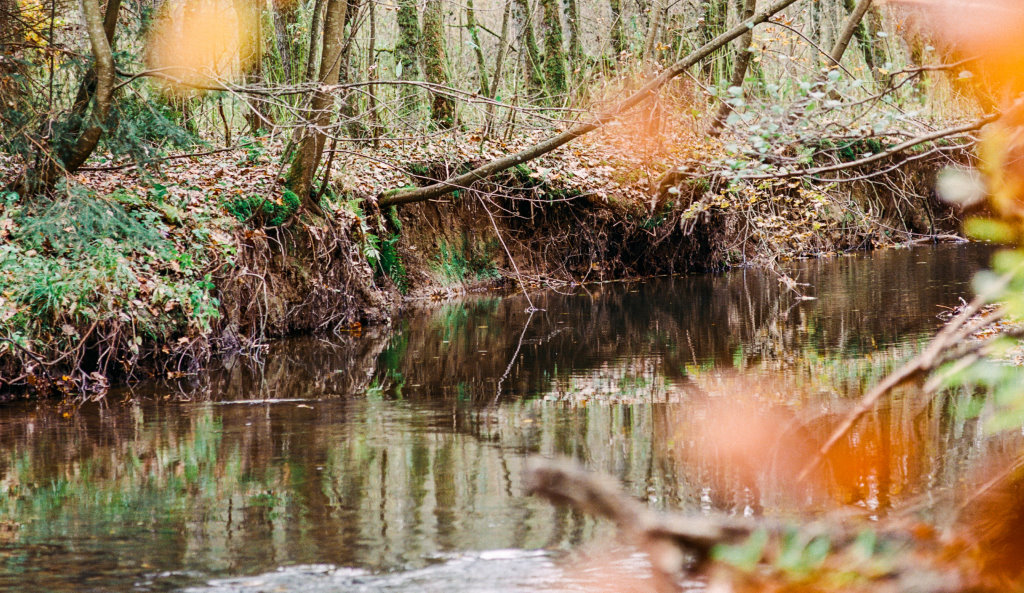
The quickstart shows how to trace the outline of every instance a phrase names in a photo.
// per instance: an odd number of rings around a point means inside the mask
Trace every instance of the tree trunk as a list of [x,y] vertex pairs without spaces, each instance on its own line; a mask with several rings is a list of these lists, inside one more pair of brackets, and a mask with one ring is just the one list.
[[472,0],[466,0],[466,21],[477,64],[479,91],[480,95],[486,97],[489,89],[486,62],[480,42],[475,18],[475,14]]
[[[262,27],[259,4],[252,0],[233,0],[233,5],[238,23],[238,35],[242,43],[240,47],[240,61],[243,68],[242,75],[243,83],[247,86],[251,85],[258,86],[262,81],[263,52],[262,45]],[[243,116],[252,134],[256,134],[263,128],[263,124],[271,121],[269,112],[263,100],[246,97],[248,109]],[[305,80],[311,80],[311,76]]]
[[532,12],[528,0],[515,0],[516,18],[519,25],[520,37],[523,41],[520,47],[520,52],[525,46],[525,55],[524,53],[526,79],[529,91],[533,94],[543,93],[544,85],[541,57],[534,32]]
[[305,70],[305,74],[302,81],[312,81],[315,75],[320,56],[321,42],[320,38],[322,26],[323,14],[323,0],[315,0],[311,15],[310,34],[310,40],[308,48]]
[[54,185],[62,172],[73,173],[85,162],[95,149],[102,134],[102,126],[107,117],[112,100],[115,73],[112,53],[105,26],[104,17],[96,0],[81,0],[81,6],[94,59],[95,90],[92,94],[92,109],[88,119],[89,126],[79,134],[74,142],[65,144],[52,143],[50,151],[42,155],[37,169],[25,171],[18,189],[24,196],[49,191]]
[[312,201],[311,191],[313,179],[321,157],[326,137],[322,131],[330,122],[333,96],[321,89],[325,86],[337,85],[339,75],[343,41],[342,36],[347,10],[347,0],[328,0],[324,22],[322,54],[319,71],[318,88],[314,91],[310,107],[310,116],[311,120],[302,133],[297,148],[291,156],[291,163],[286,178],[286,186],[300,197],[304,207],[310,206]]
[[626,49],[626,43],[622,21],[621,0],[609,0],[609,4],[611,12],[611,23],[610,38],[614,61],[618,60]]
[[[727,20],[728,0],[703,0],[703,23],[701,30],[702,43],[706,43],[721,34],[725,29]],[[728,65],[728,60],[723,58],[723,52],[717,50],[702,66],[702,72],[707,80],[716,85],[723,81]]]
[[[448,86],[449,82],[446,69],[447,60],[445,46],[443,0],[427,0],[423,13],[423,29],[422,40],[424,64],[424,73],[427,81],[435,85]],[[431,119],[439,128],[448,129],[454,125],[455,115],[455,108],[453,98],[445,93],[432,91],[431,110]]]
[[853,0],[845,0],[845,4],[848,10],[853,8],[845,24],[844,28],[833,47],[830,53],[831,60],[835,63],[840,63],[852,39],[859,29],[863,29],[862,21],[869,8],[870,8],[873,0],[861,0],[853,7]]
[[[342,32],[344,41],[340,63],[339,84],[351,82],[351,73],[353,68],[352,43],[357,34],[359,14],[362,0],[349,0]],[[341,108],[341,113],[347,122],[347,127],[352,138],[365,138],[368,134],[367,129],[361,120],[357,103],[358,96],[355,92],[347,91],[343,96]]]
[[508,155],[491,161],[468,172],[428,186],[409,189],[392,190],[384,194],[378,203],[381,207],[424,201],[442,196],[520,164],[548,153],[616,119],[626,112],[651,98],[666,84],[725,45],[749,31],[751,27],[764,22],[798,0],[778,0],[773,4],[714,39],[667,68],[627,98],[609,110],[595,115],[590,121],[577,124],[568,130],[514,154]]
[[[367,78],[371,83],[379,78],[376,51],[376,2],[371,0],[368,4],[369,14],[369,36],[367,52]],[[376,89],[376,85],[370,84],[367,90],[371,134],[374,148],[379,148],[379,138],[382,133]]]
[[294,63],[294,47],[289,29],[297,22],[297,3],[290,5],[286,8],[279,8],[275,2],[272,14],[275,31],[275,40],[277,52],[280,58],[283,76],[283,81],[287,83],[296,82],[298,73]]
[[[738,43],[737,56],[734,63],[734,69],[729,83],[730,88],[737,87],[742,88],[751,59],[750,46],[753,40],[753,31],[749,30],[740,37]],[[719,136],[732,110],[731,105],[726,101],[722,101],[709,129],[709,136]],[[746,20],[752,17],[756,11],[756,0],[743,0],[742,11],[740,15],[740,20]]]
[[557,102],[561,102],[564,98],[567,88],[566,57],[563,45],[563,31],[558,0],[540,0],[543,10],[543,27],[545,54],[544,59],[544,71],[546,79],[548,95]]
[[[398,7],[397,16],[399,35],[395,48],[395,58],[397,70],[396,77],[402,80],[411,81],[419,80],[418,56],[420,43],[420,33],[416,0],[398,0]],[[408,114],[417,110],[419,103],[419,95],[415,86],[409,85],[402,85],[400,92],[400,113]]]
[[23,97],[22,87],[16,82],[15,76],[19,69],[19,64],[15,59],[21,57],[23,52],[18,48],[22,46],[24,29],[20,6],[17,0],[0,0],[0,23],[4,23],[0,28],[0,105],[4,105],[6,109],[20,104]]
[[584,54],[583,50],[579,20],[579,9],[577,0],[564,0],[564,7],[569,36],[569,62],[571,73],[570,80],[574,80],[579,70],[583,65],[584,60],[583,58]]
[[646,61],[650,61],[654,59],[658,36],[662,25],[665,9],[663,0],[653,0],[650,10],[649,24],[641,58]]
[[[876,82],[884,82],[886,77],[877,69],[887,62],[887,54],[877,35],[881,28],[881,16],[876,5],[865,6],[865,12],[854,29],[854,34],[861,48],[866,65]],[[861,7],[854,4],[855,0],[844,0],[844,4],[847,10],[853,12]],[[866,2],[861,0],[861,4]]]
[[[508,48],[508,33],[511,9],[512,9],[512,0],[506,0],[503,13],[502,25],[493,75],[488,99],[497,99],[506,55]],[[485,116],[484,136],[489,137],[492,131],[494,112],[495,107],[493,103],[488,103]]]
[[[74,103],[72,105],[69,127],[65,133],[71,136],[76,136],[81,131],[92,97],[95,92],[97,83],[97,73],[94,66],[89,68],[79,86]],[[103,19],[103,29],[108,45],[112,46],[115,34],[121,0],[108,0]]]

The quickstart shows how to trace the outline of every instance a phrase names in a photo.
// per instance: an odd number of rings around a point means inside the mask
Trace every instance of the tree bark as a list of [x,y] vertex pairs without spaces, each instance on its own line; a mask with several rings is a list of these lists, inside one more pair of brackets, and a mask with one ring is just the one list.
[[610,36],[611,46],[614,54],[613,58],[616,62],[620,58],[622,53],[626,50],[626,44],[622,21],[621,8],[621,0],[609,0],[609,4],[611,12],[611,23]]
[[[447,59],[445,47],[443,0],[427,0],[423,13],[423,25],[422,40],[424,63],[424,73],[427,81],[436,85],[447,86],[449,81],[446,69],[446,63]],[[431,110],[431,119],[439,128],[446,129],[451,128],[455,121],[455,106],[452,97],[440,92],[432,91]]]
[[323,16],[323,0],[315,0],[312,11],[310,29],[310,37],[303,81],[310,81],[314,79],[319,61],[321,45],[321,41],[320,37],[321,33]]
[[[872,5],[867,8],[866,13],[855,28],[855,35],[861,48],[866,65],[875,81],[881,84],[887,78],[877,69],[887,61],[887,53],[885,49],[879,42],[878,33],[881,29],[881,16],[876,5]],[[852,0],[843,0],[848,10],[856,10]]]
[[23,97],[23,92],[21,86],[15,82],[15,75],[19,69],[19,65],[14,58],[19,58],[23,52],[18,49],[22,43],[24,30],[20,4],[15,0],[0,0],[0,23],[4,23],[0,28],[0,105],[4,105],[8,108],[12,105],[19,105]]
[[[70,135],[77,135],[80,131],[97,85],[97,72],[95,66],[89,68],[79,86],[71,111],[70,125],[66,133]],[[108,0],[103,19],[103,29],[108,45],[112,46],[115,34],[121,0]]]
[[475,13],[472,0],[466,0],[466,21],[477,64],[479,91],[480,95],[486,97],[489,89],[486,62],[481,44],[480,43],[475,17]]
[[[850,43],[858,29],[863,27],[862,21],[872,4],[872,0],[860,0],[854,7],[845,24],[844,28],[833,47],[830,53],[831,60],[835,63],[840,63]],[[847,0],[847,4],[852,4],[852,0]]]
[[589,122],[577,124],[568,130],[517,153],[496,159],[471,171],[425,187],[388,191],[379,199],[381,207],[425,201],[436,198],[469,186],[475,182],[550,152],[616,119],[624,113],[653,97],[663,86],[731,41],[740,37],[752,27],[765,21],[798,0],[778,0],[765,9],[709,42],[667,68],[634,93],[610,110],[598,114]]
[[[750,46],[753,40],[753,33],[752,29],[740,37],[738,44],[737,56],[734,63],[734,69],[729,82],[729,88],[738,87],[742,88],[751,59]],[[728,117],[732,111],[732,106],[723,99],[709,129],[708,133],[712,136],[720,135]],[[740,20],[746,20],[753,16],[756,10],[756,0],[744,0]]]
[[[362,8],[362,0],[348,0],[345,23],[342,29],[342,34],[345,40],[340,59],[340,65],[339,84],[351,82],[351,72],[353,68],[353,60],[352,51],[353,41],[356,36],[359,24],[358,16]],[[342,98],[341,113],[346,120],[350,136],[354,138],[366,138],[368,131],[359,116],[357,101],[358,94],[352,92],[346,92]]]
[[[419,79],[418,55],[420,43],[420,33],[416,0],[398,0],[398,9],[397,14],[399,37],[395,47],[395,57],[396,65],[402,70],[395,76],[402,80],[413,81]],[[400,112],[408,114],[416,110],[419,104],[419,97],[416,87],[412,85],[402,85],[400,92]]]
[[[491,82],[490,90],[487,96],[491,99],[497,99],[506,55],[508,48],[508,33],[511,9],[512,9],[512,0],[506,0],[503,13],[502,24],[494,70]],[[494,112],[495,107],[493,102],[489,102],[486,109],[484,131],[484,136],[489,137],[492,131]]]
[[[378,79],[376,48],[376,2],[372,0],[369,3],[369,37],[367,51],[367,79],[372,82]],[[367,88],[371,135],[374,148],[379,148],[379,138],[382,132],[381,127],[378,101],[376,91],[376,85],[372,84]]]
[[104,17],[96,0],[81,0],[81,6],[94,59],[94,69],[96,77],[95,91],[92,95],[92,107],[87,128],[79,134],[75,142],[62,145],[51,143],[51,149],[47,154],[43,154],[37,169],[26,171],[18,188],[19,193],[26,195],[45,192],[51,190],[62,172],[73,173],[85,162],[95,149],[102,134],[102,126],[107,117],[112,100],[115,72],[111,48],[104,25]]
[[[238,23],[238,29],[237,33],[241,41],[240,52],[240,60],[243,69],[241,73],[243,81],[246,86],[253,85],[258,86],[262,81],[263,56],[262,41],[262,27],[259,4],[252,0],[233,0],[233,5]],[[271,121],[269,113],[263,101],[259,99],[247,99],[248,109],[244,116],[251,133],[256,134],[262,129],[265,122]],[[312,80],[311,74],[303,80]]]
[[528,0],[515,0],[516,16],[523,41],[521,48],[525,47],[525,71],[529,92],[536,94],[543,92],[544,85],[541,56],[534,32],[532,12]]
[[652,60],[654,56],[657,40],[662,24],[665,10],[663,0],[654,0],[651,5],[649,19],[649,24],[641,58],[646,61]]
[[563,31],[558,0],[540,0],[543,10],[543,31],[545,52],[544,59],[544,70],[548,95],[557,102],[562,101],[567,90],[566,55],[563,45]]
[[296,23],[297,15],[297,5],[293,5],[285,10],[279,9],[276,2],[272,12],[275,35],[276,48],[281,61],[284,82],[288,83],[295,82],[297,78],[295,59],[293,55],[293,45],[289,28]]
[[[705,43],[718,36],[726,29],[728,6],[728,0],[703,0],[703,17],[704,21],[701,27],[702,38]],[[724,77],[727,61],[722,59],[721,52],[715,52],[714,56],[702,65],[703,75],[713,84],[719,84]]]
[[571,73],[570,80],[575,79],[575,75],[582,66],[584,53],[582,44],[579,20],[579,9],[577,0],[564,0],[564,7],[569,38],[569,50],[568,54]]
[[311,190],[313,179],[321,157],[326,137],[321,130],[330,123],[333,96],[322,88],[338,84],[343,41],[342,34],[348,6],[347,0],[328,0],[324,22],[322,57],[320,62],[318,88],[313,94],[310,107],[311,120],[304,130],[298,142],[298,146],[291,158],[291,163],[286,178],[286,186],[300,197],[304,206],[311,206],[312,198]]

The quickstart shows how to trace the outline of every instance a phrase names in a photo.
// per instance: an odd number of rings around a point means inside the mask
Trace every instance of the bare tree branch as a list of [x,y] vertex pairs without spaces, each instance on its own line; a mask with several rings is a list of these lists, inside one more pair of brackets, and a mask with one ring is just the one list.
[[779,12],[796,2],[796,0],[778,0],[764,10],[745,20],[666,69],[660,74],[613,108],[597,115],[589,122],[577,124],[568,130],[521,151],[492,161],[464,174],[421,188],[392,190],[383,194],[379,201],[380,206],[399,205],[424,201],[445,195],[455,190],[550,152],[614,120],[629,110],[653,97],[663,86],[724,45],[746,33],[750,28],[766,21]]

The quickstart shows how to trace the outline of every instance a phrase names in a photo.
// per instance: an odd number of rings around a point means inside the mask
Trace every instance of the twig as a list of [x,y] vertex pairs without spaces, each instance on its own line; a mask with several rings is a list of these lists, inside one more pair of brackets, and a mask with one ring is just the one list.
[[516,348],[510,360],[508,365],[503,374],[498,380],[496,390],[496,394],[491,404],[493,406],[497,403],[501,395],[503,383],[509,375],[514,364],[517,359],[527,330],[531,322],[536,310],[531,308],[528,318],[525,323],[517,344]]
[[808,476],[822,461],[835,444],[868,412],[887,394],[893,389],[912,379],[932,370],[950,358],[943,353],[949,348],[956,345],[963,339],[1001,317],[1001,313],[986,316],[972,323],[970,321],[992,297],[1003,289],[1024,266],[1019,266],[1004,275],[986,292],[978,295],[962,312],[951,320],[936,336],[924,351],[887,376],[864,395],[856,407],[848,413],[844,419],[815,454],[814,458],[803,468],[797,478],[797,482],[803,482]]
[[523,293],[529,305],[527,311],[532,312],[539,310],[535,307],[533,302],[529,295],[515,260],[507,246],[503,238],[492,214],[486,205],[482,197],[477,196],[488,217],[497,236],[514,270]]

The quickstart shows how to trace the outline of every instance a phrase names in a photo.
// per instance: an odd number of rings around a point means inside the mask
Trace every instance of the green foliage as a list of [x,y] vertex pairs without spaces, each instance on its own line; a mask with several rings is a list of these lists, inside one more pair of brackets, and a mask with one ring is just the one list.
[[297,194],[286,188],[280,198],[271,198],[255,195],[228,200],[224,205],[225,210],[239,220],[245,222],[251,221],[258,226],[280,226],[295,214],[301,205],[301,201]]
[[[10,229],[10,239],[0,243],[0,336],[44,357],[73,348],[103,330],[108,337],[105,345],[127,360],[138,355],[143,344],[165,344],[184,334],[205,335],[219,317],[219,303],[211,276],[206,271],[212,260],[232,255],[222,243],[215,243],[197,226],[210,221],[196,214],[185,216],[183,207],[161,187],[143,197],[120,191],[105,198],[73,185],[57,198],[27,207],[7,195],[0,210],[0,229]],[[11,352],[10,342],[0,340],[0,355]],[[177,222],[168,221],[167,211],[178,211]]]
[[383,240],[379,242],[379,256],[375,263],[377,268],[380,272],[389,277],[403,294],[408,290],[408,282],[407,273],[397,248],[397,244],[400,238],[400,233],[386,234]]
[[747,572],[753,571],[760,561],[764,553],[768,540],[768,532],[762,528],[754,532],[745,542],[733,545],[719,544],[714,547],[711,555],[714,560],[728,564]]
[[403,295],[408,289],[408,281],[407,272],[398,249],[402,225],[394,206],[388,209],[387,215],[396,232],[390,233],[382,223],[374,234],[362,210],[359,199],[350,199],[344,203],[344,209],[354,215],[359,225],[359,234],[362,238],[361,248],[363,256],[374,271],[391,279]]
[[163,156],[166,148],[186,148],[199,144],[200,140],[179,124],[182,115],[162,100],[143,97],[136,93],[127,93],[112,103],[106,124],[107,133],[102,136],[102,145],[115,156],[128,156],[139,166],[149,165],[154,159]]
[[20,217],[20,230],[18,237],[23,245],[31,249],[51,251],[62,256],[73,250],[83,250],[105,241],[124,243],[134,249],[157,250],[167,247],[167,242],[155,229],[153,223],[157,213],[151,212],[141,216],[131,216],[118,199],[105,199],[94,195],[79,187],[69,187],[66,198],[43,203],[38,209],[24,211]]
[[501,277],[493,258],[493,253],[495,246],[493,242],[471,241],[467,236],[463,234],[460,245],[456,246],[443,239],[438,242],[438,251],[434,259],[433,267],[445,284],[463,283],[475,280],[494,280]]

